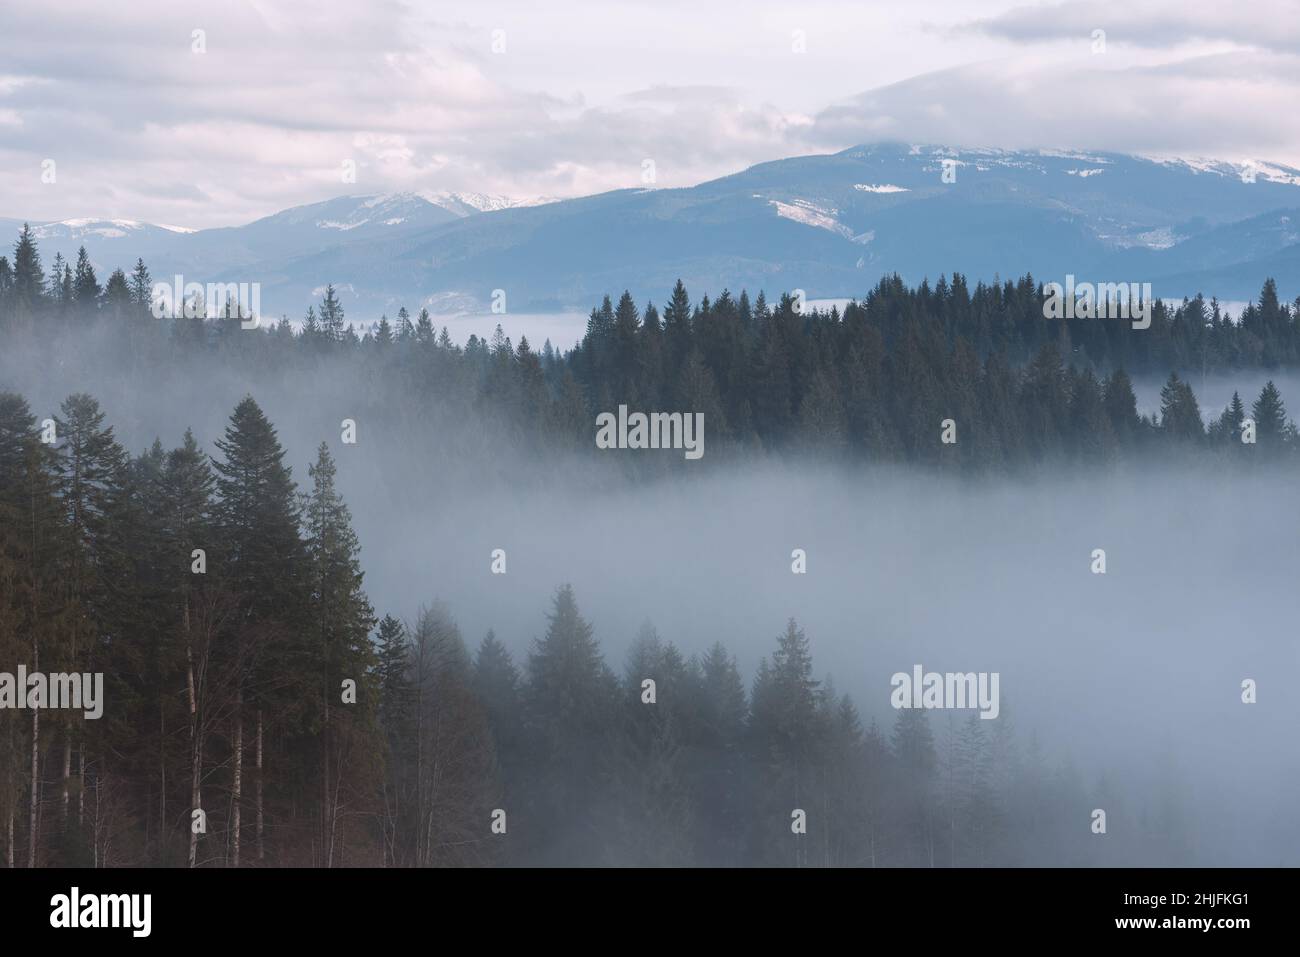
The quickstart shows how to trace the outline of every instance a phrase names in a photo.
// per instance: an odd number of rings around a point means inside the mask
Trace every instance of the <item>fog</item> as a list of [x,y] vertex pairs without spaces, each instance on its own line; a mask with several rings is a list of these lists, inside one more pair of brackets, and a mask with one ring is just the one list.
[[[1237,370],[1230,373],[1216,371],[1180,370],[1178,375],[1189,383],[1196,395],[1203,418],[1207,423],[1217,418],[1230,403],[1234,391],[1238,392],[1248,414],[1253,403],[1266,383],[1272,380],[1279,390],[1292,418],[1300,411],[1300,375],[1292,370],[1266,370],[1253,368]],[[1159,416],[1161,405],[1160,392],[1167,380],[1167,376],[1140,375],[1132,378],[1139,414]]]
[[[170,449],[188,426],[210,452],[237,400],[251,392],[277,427],[300,486],[320,441],[329,442],[362,547],[366,586],[377,613],[408,619],[434,599],[446,600],[472,649],[491,627],[524,664],[531,640],[542,635],[555,586],[569,581],[614,670],[645,619],[689,655],[720,639],[736,654],[747,682],[791,616],[809,636],[817,669],[886,729],[893,723],[889,676],[921,663],[927,671],[1000,672],[1002,713],[1024,739],[1036,734],[1051,764],[1070,763],[1091,787],[1103,774],[1131,808],[1153,805],[1173,791],[1189,814],[1195,864],[1300,865],[1300,832],[1293,806],[1300,775],[1296,582],[1300,580],[1300,512],[1294,471],[1229,472],[1211,464],[974,479],[944,478],[918,470],[823,464],[805,459],[744,460],[709,454],[698,462],[680,463],[681,452],[603,451],[604,459],[538,464],[459,413],[385,399],[357,365],[261,372],[217,362],[146,368],[108,359],[122,344],[85,335],[76,346],[0,346],[0,388],[22,393],[42,419],[74,390],[96,395],[125,447],[138,454],[157,436]],[[1254,372],[1215,378],[1200,403],[1215,412],[1236,387],[1249,404],[1267,376]],[[634,481],[621,476],[616,459],[637,454],[675,459],[664,477]],[[357,420],[358,444],[339,444],[339,421]],[[490,554],[506,550],[507,574],[490,574]],[[1242,704],[1241,683],[1258,681],[1258,704]],[[807,552],[807,574],[791,573],[791,551]],[[1107,574],[1092,574],[1092,551],[1106,550]],[[941,712],[930,717],[937,736],[952,715]],[[1300,389],[1278,379],[1284,397],[1296,402]],[[1142,383],[1139,401],[1149,410],[1151,384]]]
[[572,312],[541,313],[506,313],[502,314],[478,313],[449,316],[439,315],[431,317],[438,330],[446,328],[453,343],[463,346],[471,335],[490,341],[497,327],[501,327],[503,334],[517,344],[522,336],[526,336],[532,348],[541,352],[543,343],[549,340],[557,350],[568,350],[581,341],[586,332],[588,314]]

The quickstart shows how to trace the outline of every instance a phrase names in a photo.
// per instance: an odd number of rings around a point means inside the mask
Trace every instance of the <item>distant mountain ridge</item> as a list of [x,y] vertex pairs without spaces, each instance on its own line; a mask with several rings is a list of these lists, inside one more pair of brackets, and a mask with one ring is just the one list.
[[83,242],[102,277],[143,257],[157,279],[180,273],[188,280],[261,282],[264,311],[298,319],[328,281],[340,288],[351,319],[370,321],[401,306],[453,312],[485,309],[496,289],[505,290],[508,310],[518,312],[586,310],[603,295],[630,289],[639,300],[663,298],[679,276],[696,295],[745,288],[773,293],[800,288],[812,299],[861,296],[884,274],[896,272],[912,283],[959,270],[973,281],[1032,274],[1038,279],[1151,282],[1157,295],[1179,297],[1197,292],[1237,300],[1253,298],[1268,275],[1288,299],[1300,294],[1300,171],[1287,166],[1068,151],[1018,151],[886,143],[768,162],[691,188],[625,189],[577,199],[521,202],[498,196],[424,191],[338,198],[282,211],[243,226],[193,231],[125,220],[75,220],[35,225],[47,266],[56,251],[71,259]]

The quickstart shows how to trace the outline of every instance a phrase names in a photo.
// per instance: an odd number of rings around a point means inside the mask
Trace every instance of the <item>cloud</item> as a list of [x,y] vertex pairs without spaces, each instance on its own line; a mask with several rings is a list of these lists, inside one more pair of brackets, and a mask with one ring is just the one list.
[[1093,29],[1104,29],[1108,43],[1121,43],[1147,48],[1171,47],[1196,42],[1229,42],[1277,52],[1300,53],[1300,17],[1294,0],[1253,0],[1248,4],[1193,3],[1186,0],[1146,0],[1121,3],[1098,0],[1075,0],[1071,2],[1016,7],[996,16],[971,22],[965,26],[1018,42],[1028,43],[1066,39],[1090,42]]
[[1231,159],[1270,158],[1291,162],[1300,155],[1300,131],[1280,120],[1300,98],[1300,56],[1243,51],[1191,58],[1170,63],[1112,68],[1088,57],[1042,64],[1001,61],[969,65],[917,77],[860,95],[819,113],[807,138],[827,146],[850,141],[897,138],[919,142],[1014,148],[1043,147],[1153,153],[1186,153]]
[[[113,10],[94,0],[70,0],[50,10],[14,7],[0,36],[1,215],[49,219],[92,216],[169,222],[198,227],[242,223],[283,208],[339,195],[429,189],[533,196],[570,196],[640,185],[643,160],[654,160],[658,186],[686,186],[773,158],[836,149],[879,138],[975,145],[1087,148],[1248,156],[1296,164],[1300,146],[1286,123],[1297,93],[1295,22],[1276,23],[1282,4],[1224,14],[1209,3],[1008,7],[1003,0],[968,0],[927,6],[924,13],[865,11],[822,1],[797,11],[764,2],[751,18],[737,8],[681,6],[670,16],[642,7],[576,3],[559,32],[553,19],[525,4],[446,1],[434,14],[398,0],[354,3],[141,1]],[[1088,37],[1096,20],[1108,31],[1109,53],[1099,58],[1059,40]],[[807,27],[809,54],[792,55],[789,33]],[[508,53],[492,52],[492,31],[507,29]],[[46,158],[57,161],[56,182],[41,180]],[[343,181],[343,161],[356,164],[356,183]],[[1170,49],[1134,53],[1136,41]]]
[[[75,3],[43,15],[19,10],[0,41],[6,75],[0,79],[0,124],[22,130],[0,146],[0,160],[10,172],[0,212],[46,219],[88,215],[158,220],[204,226],[243,222],[283,207],[345,193],[422,189],[453,189],[524,196],[575,195],[641,184],[642,160],[655,159],[661,185],[686,185],[781,153],[787,130],[801,122],[768,104],[748,104],[734,89],[657,85],[593,101],[520,86],[491,50],[489,30],[460,22],[421,24],[404,4],[228,4],[220,7],[142,2],[138,19],[109,16],[96,4]],[[55,158],[59,174],[53,184],[41,181],[41,160]],[[343,182],[343,161],[356,163],[356,183]]]

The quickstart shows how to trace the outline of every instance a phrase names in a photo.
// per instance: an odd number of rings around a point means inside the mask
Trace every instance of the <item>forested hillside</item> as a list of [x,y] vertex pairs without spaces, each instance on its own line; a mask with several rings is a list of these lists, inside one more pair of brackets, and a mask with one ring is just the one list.
[[[815,673],[809,640],[795,621],[772,623],[771,653],[747,681],[722,643],[689,657],[647,623],[617,674],[608,663],[571,587],[558,587],[541,636],[519,662],[490,631],[471,648],[444,606],[434,603],[408,624],[375,613],[365,596],[358,543],[336,489],[334,460],[323,444],[300,493],[272,426],[251,398],[238,405],[211,461],[190,434],[180,447],[125,454],[91,396],[72,395],[56,420],[60,441],[51,447],[20,396],[0,394],[0,660],[58,672],[103,671],[108,705],[98,722],[74,712],[0,711],[0,816],[6,865],[428,865],[493,863],[879,865],[1180,862],[1191,852],[1170,817],[1154,833],[1117,814],[1111,828],[1133,838],[1103,854],[1077,825],[1099,793],[1068,767],[1050,767],[1030,729],[1018,729],[1012,705],[988,729],[977,714],[935,718],[903,709],[891,727],[864,726],[852,701]],[[792,839],[791,809],[812,809],[811,841]],[[506,811],[504,835],[490,830],[497,809]],[[653,708],[644,699],[646,677],[657,683]],[[193,826],[195,807],[207,815],[201,832]]]
[[[77,391],[46,417],[0,378],[0,667],[105,673],[107,706],[97,722],[76,712],[0,709],[0,841],[7,866],[160,864],[181,866],[542,864],[915,865],[1190,863],[1194,858],[1177,793],[1147,795],[1160,814],[1138,827],[1139,808],[1113,806],[1111,843],[1091,843],[1079,822],[1106,793],[1105,778],[1084,777],[1017,721],[1013,696],[996,722],[903,709],[887,728],[869,721],[815,669],[809,637],[795,620],[770,622],[769,654],[746,676],[723,641],[689,654],[646,623],[625,662],[608,662],[560,568],[551,608],[537,608],[538,638],[518,655],[524,636],[463,635],[432,582],[424,611],[404,623],[367,599],[362,545],[337,486],[333,433],[323,433],[313,462],[292,462],[253,395],[238,402],[221,434],[185,434],[179,445],[124,449],[96,397]],[[1205,422],[1192,389],[1173,369],[1291,368],[1300,360],[1300,308],[1278,303],[1272,285],[1234,322],[1198,297],[1171,311],[1157,304],[1150,330],[1102,320],[1046,321],[1033,279],[968,289],[961,277],[913,290],[890,278],[842,312],[801,311],[793,299],[722,295],[693,303],[680,283],[662,308],[608,299],[593,311],[585,340],[568,353],[505,339],[455,346],[426,313],[396,315],[357,335],[331,287],[301,325],[242,330],[238,316],[157,320],[150,315],[148,267],[100,283],[87,260],[44,268],[27,233],[0,266],[0,345],[54,366],[86,352],[139,387],[166,370],[210,367],[265,383],[288,370],[354,369],[358,409],[392,412],[412,431],[458,420],[494,451],[597,460],[594,415],[618,407],[703,411],[709,434],[705,463],[755,456],[818,456],[854,467],[889,461],[978,474],[1064,462],[1098,464],[1166,458],[1261,467],[1300,448],[1278,390],[1270,385]],[[1128,373],[1169,372],[1159,417],[1139,417]],[[691,466],[678,454],[625,469],[636,480]],[[806,840],[791,834],[792,809],[809,812]],[[440,446],[431,484],[459,446]],[[958,424],[955,444],[940,442],[942,419]],[[646,677],[657,683],[653,707],[643,698]],[[1258,439],[1239,440],[1248,416]]]
[[[83,251],[75,266],[59,261],[45,274],[35,241],[26,230],[16,242],[12,264],[0,257],[0,334],[16,347],[34,338],[60,355],[85,339],[132,369],[197,361],[258,376],[347,356],[374,384],[374,401],[390,407],[411,398],[484,417],[502,429],[503,440],[540,455],[594,450],[595,414],[616,409],[695,411],[706,417],[709,457],[807,451],[859,460],[925,463],[949,469],[998,470],[1060,459],[1099,462],[1200,447],[1257,459],[1300,448],[1279,391],[1270,384],[1258,395],[1237,396],[1226,409],[1200,409],[1186,372],[1291,369],[1300,364],[1300,305],[1279,302],[1273,281],[1265,280],[1259,299],[1234,319],[1200,295],[1171,309],[1161,300],[1153,303],[1150,328],[1134,329],[1128,321],[1090,318],[1044,319],[1044,288],[1030,277],[970,289],[961,275],[911,289],[889,277],[841,312],[808,310],[784,293],[776,303],[726,292],[694,302],[679,282],[663,306],[638,307],[627,294],[593,308],[583,342],[568,352],[502,336],[456,345],[425,310],[381,317],[358,332],[331,286],[296,328],[286,319],[258,329],[243,329],[232,306],[224,317],[154,319],[149,310],[152,278],[141,260],[130,278],[116,271],[102,287]],[[1139,417],[1130,376],[1155,373],[1168,377],[1159,416]],[[1255,442],[1243,449],[1240,425],[1249,416],[1256,424]],[[952,419],[958,441],[939,443],[940,423]],[[633,469],[668,467],[662,458],[628,464]]]

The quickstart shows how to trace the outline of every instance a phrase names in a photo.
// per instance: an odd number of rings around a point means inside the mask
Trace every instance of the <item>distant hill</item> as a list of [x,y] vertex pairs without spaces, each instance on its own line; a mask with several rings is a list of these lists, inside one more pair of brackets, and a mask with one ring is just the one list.
[[[445,312],[487,308],[494,289],[504,289],[512,312],[587,310],[604,294],[630,289],[638,300],[663,299],[679,276],[692,291],[803,289],[813,299],[860,296],[885,273],[897,272],[910,283],[960,270],[973,280],[1032,274],[1046,282],[1073,273],[1080,281],[1151,282],[1157,295],[1179,297],[1199,291],[1231,301],[1254,298],[1266,276],[1274,276],[1284,298],[1300,296],[1300,170],[1261,163],[1249,170],[1223,163],[1099,153],[966,149],[889,143],[770,162],[687,189],[627,189],[578,199],[526,204],[499,197],[427,193],[342,198],[287,210],[240,227],[196,231],[135,222],[74,220],[38,226],[45,263],[58,251],[71,259],[82,242],[101,273],[143,257],[158,280],[180,272],[190,281],[260,281],[264,311],[299,318],[327,281],[338,286],[351,319],[369,321],[402,305]],[[945,160],[956,176],[944,183]]]

